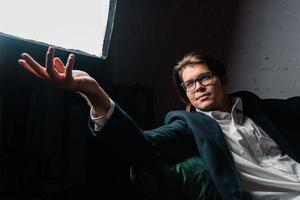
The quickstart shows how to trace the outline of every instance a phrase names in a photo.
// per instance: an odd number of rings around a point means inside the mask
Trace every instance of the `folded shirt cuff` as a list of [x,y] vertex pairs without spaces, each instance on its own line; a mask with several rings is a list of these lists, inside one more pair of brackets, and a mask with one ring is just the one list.
[[109,110],[104,115],[100,115],[94,112],[93,107],[91,107],[90,112],[90,117],[91,119],[94,123],[94,130],[96,131],[100,131],[105,125],[112,115],[114,111],[115,107],[115,103],[110,99],[110,105],[111,103]]

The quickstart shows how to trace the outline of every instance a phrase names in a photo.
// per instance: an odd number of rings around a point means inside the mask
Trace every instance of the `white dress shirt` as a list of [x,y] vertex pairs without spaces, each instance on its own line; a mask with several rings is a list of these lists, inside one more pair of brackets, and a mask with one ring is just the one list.
[[282,153],[281,149],[278,146],[268,135],[268,134],[257,125],[248,117],[242,113],[243,106],[241,98],[236,98],[232,107],[231,113],[216,111],[210,111],[206,112],[198,110],[197,111],[201,112],[216,120],[222,130],[226,142],[232,155],[240,175],[243,191],[250,194],[253,199],[280,200],[286,199],[291,200],[300,199],[300,164],[295,161],[287,155]]

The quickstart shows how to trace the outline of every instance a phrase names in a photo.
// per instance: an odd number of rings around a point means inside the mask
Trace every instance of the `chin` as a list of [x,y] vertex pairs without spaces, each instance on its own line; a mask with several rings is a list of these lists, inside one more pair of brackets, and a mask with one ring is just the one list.
[[198,106],[197,108],[203,111],[211,111],[213,107],[212,105],[200,105],[202,106]]
[[205,102],[200,103],[202,104],[198,104],[197,108],[204,111],[209,111],[213,109],[213,102],[209,101],[205,101]]
[[209,107],[205,107],[205,108],[199,110],[206,111],[210,111],[214,110]]

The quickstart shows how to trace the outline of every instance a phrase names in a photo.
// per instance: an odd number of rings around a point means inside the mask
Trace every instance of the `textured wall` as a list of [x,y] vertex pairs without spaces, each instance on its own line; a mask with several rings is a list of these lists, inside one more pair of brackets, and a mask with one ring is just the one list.
[[236,19],[234,32],[228,64],[228,73],[230,80],[228,87],[229,91],[244,90],[249,90],[254,92],[263,97],[283,98],[295,95],[299,95],[300,89],[300,21],[300,1],[294,0],[241,0]]

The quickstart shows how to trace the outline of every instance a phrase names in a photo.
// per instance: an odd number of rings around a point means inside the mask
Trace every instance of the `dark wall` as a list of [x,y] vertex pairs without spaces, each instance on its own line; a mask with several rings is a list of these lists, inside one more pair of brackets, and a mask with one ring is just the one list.
[[170,110],[184,108],[176,96],[176,93],[172,84],[172,68],[182,56],[188,52],[198,50],[220,59],[226,63],[232,31],[235,21],[235,15],[238,8],[237,1],[199,0],[178,0],[174,1],[168,0],[164,1],[154,0],[141,1],[137,0],[123,0],[118,2],[115,25],[109,55],[110,66],[114,68],[113,80],[115,84],[128,85],[141,84],[153,89],[154,97],[154,125],[162,124],[165,113]]
[[[83,199],[88,194],[109,194],[117,198],[122,192],[110,192],[111,187],[126,192],[126,188],[122,183],[127,184],[128,179],[124,178],[124,182],[117,180],[127,172],[119,162],[109,166],[106,161],[112,161],[109,155],[105,154],[98,141],[88,133],[87,124],[89,109],[85,102],[76,94],[58,89],[32,76],[16,64],[21,53],[25,51],[33,55],[39,61],[43,63],[46,46],[0,36],[0,43],[0,199]],[[222,1],[212,0],[208,1],[190,0],[167,1],[155,0],[119,0],[115,18],[115,24],[108,59],[104,60],[78,55],[76,64],[77,68],[86,71],[98,80],[104,88],[142,127],[147,129],[162,124],[165,113],[172,109],[183,109],[184,105],[179,102],[172,84],[172,68],[185,53],[196,50],[202,51],[219,58],[226,63],[228,48],[237,5],[237,1]],[[66,60],[68,53],[58,49],[57,55]]]
[[[59,198],[55,197],[54,199],[65,199],[63,195],[73,196],[61,191],[70,191],[87,183],[89,154],[91,158],[96,155],[88,153],[94,150],[94,146],[90,145],[87,124],[89,109],[85,101],[76,94],[58,89],[31,75],[19,66],[17,63],[21,53],[26,51],[35,57],[39,62],[43,63],[47,47],[42,45],[33,44],[28,42],[0,36],[0,50],[1,54],[0,59],[0,199],[45,199],[63,193]],[[101,60],[85,56],[77,55],[77,63],[78,69],[83,69],[89,73],[95,75],[106,90],[111,91],[111,69]],[[66,61],[68,53],[60,50],[56,54]],[[72,195],[75,197],[79,195]]]

